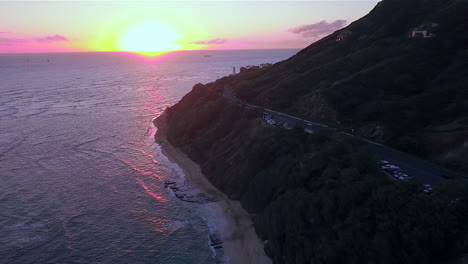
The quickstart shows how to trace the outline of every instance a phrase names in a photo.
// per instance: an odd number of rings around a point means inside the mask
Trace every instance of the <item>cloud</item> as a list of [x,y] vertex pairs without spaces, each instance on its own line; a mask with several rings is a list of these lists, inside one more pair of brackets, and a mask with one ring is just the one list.
[[69,39],[61,35],[56,35],[58,34],[51,36],[40,37],[42,38],[36,38],[36,41],[41,42],[56,42],[69,41]]
[[215,38],[217,39],[213,39],[205,41],[201,41],[191,42],[192,44],[205,45],[219,45],[225,43],[226,43],[227,39],[219,38]]
[[0,46],[5,46],[13,44],[18,42],[22,42],[23,41],[19,39],[9,38],[0,38]]
[[[61,35],[52,35],[43,37],[35,38],[0,38],[0,46],[4,46],[16,44],[21,43],[32,43],[36,42],[43,43],[47,43],[62,42],[69,41],[69,39]],[[1,32],[0,30],[0,34],[5,34]],[[3,31],[7,33],[10,33],[5,31]]]
[[327,21],[323,20],[324,21],[320,21],[313,24],[305,25],[300,25],[300,26],[288,29],[288,33],[289,32],[296,34],[300,34],[302,38],[317,37],[327,34],[328,34],[341,28],[345,26],[347,22],[346,20],[335,20],[334,22],[328,23]]
[[0,31],[0,34],[5,34],[12,33],[10,31]]

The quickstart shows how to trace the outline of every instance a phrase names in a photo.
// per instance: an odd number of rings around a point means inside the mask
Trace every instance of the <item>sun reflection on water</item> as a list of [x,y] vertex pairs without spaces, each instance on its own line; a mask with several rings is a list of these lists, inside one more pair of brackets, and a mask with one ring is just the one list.
[[177,51],[172,51],[150,52],[112,52],[118,54],[119,54],[138,61],[150,64],[159,63],[167,60],[175,56],[188,52],[188,51],[184,50],[181,50]]

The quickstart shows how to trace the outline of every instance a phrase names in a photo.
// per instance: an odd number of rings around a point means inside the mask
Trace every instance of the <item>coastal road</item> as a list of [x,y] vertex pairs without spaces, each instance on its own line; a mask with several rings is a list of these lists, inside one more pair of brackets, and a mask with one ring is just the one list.
[[386,160],[391,164],[400,167],[403,173],[407,174],[412,177],[414,181],[423,184],[435,184],[445,180],[453,180],[457,179],[468,183],[468,177],[464,175],[447,169],[430,162],[421,159],[407,154],[376,142],[370,141],[351,134],[340,131],[338,129],[329,127],[323,124],[317,123],[276,111],[271,109],[259,107],[242,101],[234,95],[232,88],[229,86],[224,86],[223,96],[230,101],[244,108],[261,110],[266,118],[271,119],[280,124],[287,124],[293,127],[300,127],[312,132],[323,130],[327,130],[333,133],[338,134],[363,141],[367,146],[367,148],[381,160]]

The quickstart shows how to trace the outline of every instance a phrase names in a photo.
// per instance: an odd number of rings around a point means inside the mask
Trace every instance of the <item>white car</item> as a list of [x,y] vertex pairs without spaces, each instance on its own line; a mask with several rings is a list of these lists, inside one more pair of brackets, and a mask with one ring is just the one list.
[[424,187],[423,192],[428,194],[432,193],[433,190],[431,185],[429,184],[424,184],[423,187],[423,189]]

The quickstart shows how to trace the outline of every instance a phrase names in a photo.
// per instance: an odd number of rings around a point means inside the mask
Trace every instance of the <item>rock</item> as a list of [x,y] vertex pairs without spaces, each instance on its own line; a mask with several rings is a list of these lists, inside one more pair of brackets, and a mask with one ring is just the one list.
[[164,187],[166,188],[170,186],[170,185],[174,185],[177,183],[175,181],[167,180],[164,182]]
[[215,249],[222,249],[223,247],[223,242],[220,238],[220,237],[219,233],[216,232],[212,234],[211,233],[209,237],[211,242],[210,245],[211,246]]
[[213,245],[214,244],[218,244],[223,243],[221,239],[220,240],[220,236],[219,233],[215,232],[212,235],[211,233],[209,237]]
[[180,193],[176,193],[175,196],[180,199],[183,199],[186,195],[187,194]]
[[219,201],[218,200],[218,198],[214,196],[209,195],[205,193],[198,193],[191,195],[187,195],[183,198],[181,200],[188,202],[190,202],[202,204]]
[[169,187],[174,193],[176,197],[183,201],[201,204],[209,203],[218,201],[218,198],[214,196],[204,193],[199,192],[198,190],[191,187],[183,184],[179,184],[174,181],[169,180],[165,181],[165,188]]
[[211,243],[211,246],[214,246],[212,247],[217,246],[223,244],[223,242],[221,241],[215,243]]

